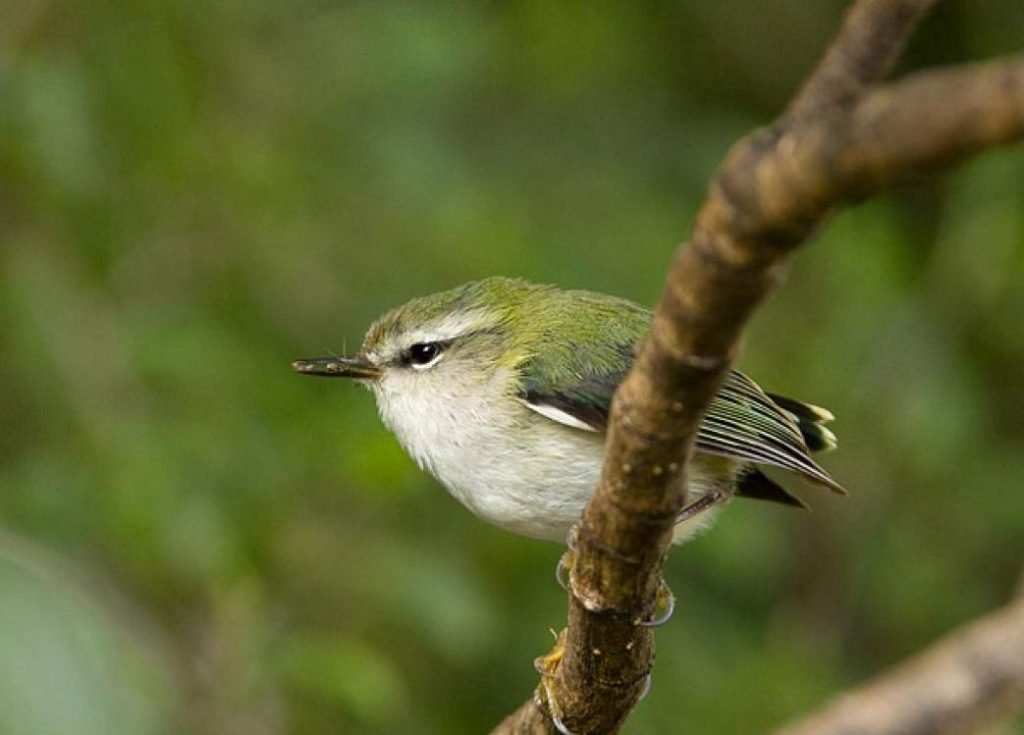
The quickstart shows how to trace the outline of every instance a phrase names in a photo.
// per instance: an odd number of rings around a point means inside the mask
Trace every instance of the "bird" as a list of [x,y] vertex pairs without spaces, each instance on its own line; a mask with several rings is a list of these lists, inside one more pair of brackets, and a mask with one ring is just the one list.
[[[636,347],[651,325],[651,311],[631,301],[593,291],[565,289],[515,278],[495,276],[415,299],[385,313],[370,326],[356,355],[294,360],[292,369],[306,375],[349,378],[372,391],[382,420],[410,456],[476,516],[510,532],[535,539],[564,542],[599,482],[612,395],[632,364]],[[734,497],[750,497],[802,508],[804,502],[763,473],[765,467],[779,468],[842,495],[846,491],[810,455],[836,447],[836,436],[824,425],[834,417],[827,409],[765,391],[743,373],[731,369],[702,421],[686,476],[689,503],[678,515],[672,541],[681,544],[709,526],[720,508]]]

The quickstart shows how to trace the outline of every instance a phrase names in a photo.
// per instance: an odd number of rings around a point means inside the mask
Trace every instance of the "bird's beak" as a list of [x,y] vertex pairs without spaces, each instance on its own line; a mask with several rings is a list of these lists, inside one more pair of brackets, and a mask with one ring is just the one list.
[[365,380],[377,380],[381,375],[381,370],[364,357],[357,356],[350,358],[331,357],[296,360],[292,362],[292,369],[303,374],[330,377],[342,377]]

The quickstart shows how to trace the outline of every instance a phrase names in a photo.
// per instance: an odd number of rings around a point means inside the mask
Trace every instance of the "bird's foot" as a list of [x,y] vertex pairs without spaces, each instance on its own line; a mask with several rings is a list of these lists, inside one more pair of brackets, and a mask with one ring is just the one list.
[[[658,627],[666,623],[671,617],[675,608],[675,598],[669,587],[662,581],[657,592],[654,607],[649,618],[635,621],[639,625],[647,627]],[[569,592],[573,592],[571,582],[571,573],[575,558],[576,527],[572,528],[567,539],[568,548],[561,557],[556,568],[556,580],[563,589]],[[708,496],[703,496],[698,503]],[[710,507],[713,502],[705,506]]]
[[650,672],[648,672],[645,677],[640,694],[637,701],[639,702],[644,700],[648,695],[651,689],[652,683],[652,676]]
[[556,568],[556,579],[559,585],[566,591],[571,591],[570,586],[570,581],[571,571],[575,558],[574,553],[577,541],[578,525],[573,525],[568,532],[566,540],[567,551],[561,557]]
[[647,627],[658,627],[667,623],[674,613],[675,607],[675,597],[670,588],[666,584],[662,580],[656,594],[654,607],[650,616],[646,619],[634,621],[636,624]]
[[570,591],[570,581],[572,566],[574,562],[575,555],[573,550],[569,548],[561,557],[556,568],[556,580],[561,587],[566,591]]
[[573,735],[562,720],[562,710],[554,696],[552,686],[564,653],[566,628],[559,633],[555,635],[555,644],[550,652],[534,659],[534,667],[541,676],[541,680],[535,692],[534,698],[537,705],[548,713],[555,728],[562,735]]

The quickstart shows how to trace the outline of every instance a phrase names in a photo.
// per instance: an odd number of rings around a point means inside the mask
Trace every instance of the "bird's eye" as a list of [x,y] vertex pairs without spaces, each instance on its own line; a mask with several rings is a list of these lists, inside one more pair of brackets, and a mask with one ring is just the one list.
[[441,356],[443,347],[442,343],[436,342],[415,343],[407,350],[408,362],[415,368],[420,369],[424,369],[429,367],[436,363]]

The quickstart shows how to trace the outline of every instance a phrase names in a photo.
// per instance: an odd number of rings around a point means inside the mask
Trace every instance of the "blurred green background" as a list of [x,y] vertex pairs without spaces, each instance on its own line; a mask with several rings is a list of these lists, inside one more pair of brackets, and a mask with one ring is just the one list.
[[[708,177],[733,140],[776,114],[826,42],[841,13],[842,2],[423,2],[4,0],[0,16],[0,733],[480,733],[527,698],[537,678],[530,663],[564,621],[565,597],[552,578],[560,548],[507,535],[474,519],[413,465],[379,424],[369,395],[354,386],[296,377],[290,359],[354,348],[375,315],[414,296],[498,272],[655,302],[674,246],[685,237]],[[681,600],[674,620],[660,632],[652,695],[636,711],[626,732],[757,733],[801,712],[1009,598],[1024,558],[1024,150],[989,153],[938,182],[919,183],[837,215],[793,264],[788,282],[754,320],[740,365],[769,388],[831,407],[842,446],[824,462],[852,492],[846,500],[805,489],[813,514],[737,501],[710,533],[673,555],[667,578]],[[1011,0],[945,2],[914,39],[906,68],[1010,53],[1021,46],[1020,7]]]

